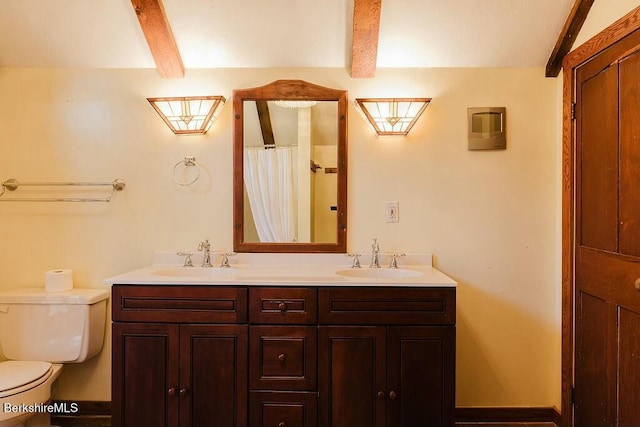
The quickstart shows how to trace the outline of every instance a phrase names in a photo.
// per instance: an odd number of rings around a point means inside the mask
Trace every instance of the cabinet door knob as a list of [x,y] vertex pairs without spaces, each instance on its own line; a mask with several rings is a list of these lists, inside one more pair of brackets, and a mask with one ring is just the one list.
[[184,396],[188,394],[188,389],[184,388],[183,388],[179,390],[179,394],[182,396]]
[[287,306],[285,302],[280,302],[278,305],[278,307],[280,310],[281,311],[286,311]]
[[176,388],[174,387],[170,387],[172,388],[169,388],[167,392],[169,396],[171,396],[175,395],[176,391]]
[[377,394],[377,398],[380,399],[384,399],[385,397],[385,392],[383,391],[379,391]]
[[282,364],[286,359],[286,356],[283,352],[282,354],[279,354],[278,359]]
[[636,280],[634,284],[635,289],[639,291],[640,291],[640,278],[636,279]]
[[397,397],[397,393],[393,390],[389,392],[389,397],[391,400],[395,400]]
[[277,427],[286,427],[286,423],[283,421],[282,421],[278,423]]

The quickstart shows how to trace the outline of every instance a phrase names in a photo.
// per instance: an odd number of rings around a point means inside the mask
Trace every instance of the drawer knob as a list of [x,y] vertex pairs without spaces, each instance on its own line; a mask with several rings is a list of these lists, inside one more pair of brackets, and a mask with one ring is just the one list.
[[395,400],[397,397],[397,393],[393,390],[389,392],[389,397],[391,400]]
[[286,427],[286,423],[283,421],[282,421],[278,423],[277,427]]
[[170,387],[172,388],[169,388],[167,392],[169,396],[174,396],[176,393],[176,388],[174,387]]
[[377,394],[377,398],[380,399],[384,399],[385,397],[385,392],[383,391],[379,391]]
[[184,388],[180,389],[179,394],[182,396],[184,396],[188,394],[188,390],[189,389]]
[[287,306],[285,302],[281,302],[278,304],[278,308],[283,312],[286,311]]
[[286,355],[282,353],[278,355],[278,359],[282,364],[286,359]]
[[634,284],[635,289],[639,291],[640,291],[640,278],[636,279],[636,280]]

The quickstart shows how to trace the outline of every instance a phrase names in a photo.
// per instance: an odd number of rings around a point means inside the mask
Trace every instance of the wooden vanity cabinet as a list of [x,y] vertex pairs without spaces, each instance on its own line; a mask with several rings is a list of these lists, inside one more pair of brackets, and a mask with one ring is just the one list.
[[340,427],[453,426],[455,398],[455,288],[351,287],[302,287],[146,286],[113,285],[113,426],[207,426]]
[[246,324],[246,288],[171,286],[143,286],[113,285],[113,301],[112,420],[114,426],[156,427],[195,426],[244,426],[247,422],[247,368],[248,328]]
[[400,426],[453,426],[455,403],[455,288],[355,288],[324,288],[319,290],[319,335],[318,350],[319,404],[319,425],[328,427],[349,426],[395,427]]

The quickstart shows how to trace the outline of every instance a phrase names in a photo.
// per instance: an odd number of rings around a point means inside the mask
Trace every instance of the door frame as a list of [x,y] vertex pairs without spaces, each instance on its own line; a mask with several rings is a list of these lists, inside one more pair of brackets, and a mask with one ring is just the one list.
[[562,406],[560,424],[566,426],[573,426],[573,408],[571,398],[574,376],[575,330],[574,326],[575,288],[575,167],[575,122],[572,117],[572,104],[575,100],[575,69],[594,56],[640,28],[640,8],[639,6],[567,55],[563,62],[562,152],[562,311],[562,350],[561,373],[561,402]]

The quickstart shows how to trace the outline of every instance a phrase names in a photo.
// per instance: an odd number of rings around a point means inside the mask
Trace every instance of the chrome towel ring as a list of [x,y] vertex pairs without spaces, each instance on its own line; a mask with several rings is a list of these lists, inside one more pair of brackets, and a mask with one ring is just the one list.
[[[174,166],[172,172],[172,177],[175,183],[181,186],[188,186],[193,184],[199,179],[200,175],[200,167],[193,156],[185,156],[184,160],[177,162]],[[186,167],[191,167],[196,166],[196,175],[192,180],[188,181],[183,181],[179,180],[176,176],[176,172],[179,166],[183,165]]]

